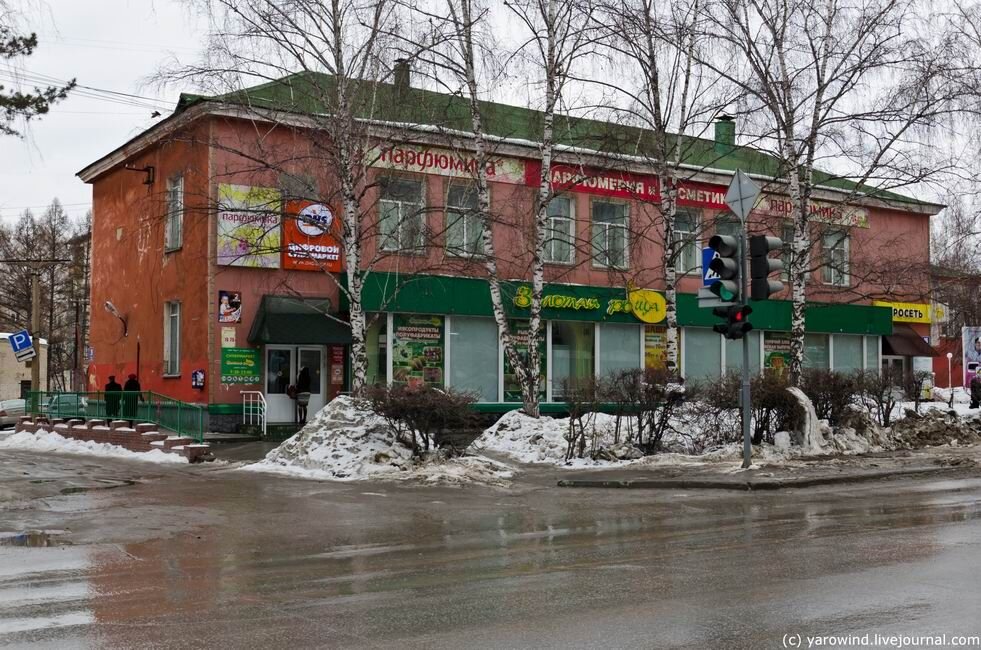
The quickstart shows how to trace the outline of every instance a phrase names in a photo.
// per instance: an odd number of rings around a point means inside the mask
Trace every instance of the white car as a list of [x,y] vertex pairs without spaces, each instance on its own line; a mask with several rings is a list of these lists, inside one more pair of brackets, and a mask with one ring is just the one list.
[[16,425],[20,417],[26,414],[26,400],[22,399],[17,399],[13,400],[4,400],[0,401],[0,428],[3,428]]
[[69,418],[74,417],[86,417],[88,404],[87,399],[76,394],[52,394],[48,400],[42,403],[41,412],[51,417]]

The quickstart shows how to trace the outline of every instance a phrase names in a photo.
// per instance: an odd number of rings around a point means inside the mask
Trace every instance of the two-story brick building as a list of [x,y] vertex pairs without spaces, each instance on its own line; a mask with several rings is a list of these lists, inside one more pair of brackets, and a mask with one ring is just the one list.
[[[337,181],[319,145],[318,111],[309,89],[328,77],[298,75],[232,95],[217,97],[183,96],[175,113],[78,173],[93,188],[90,391],[102,385],[109,374],[137,373],[145,389],[208,405],[214,430],[230,428],[242,419],[242,390],[263,392],[272,422],[293,420],[293,405],[286,391],[304,367],[310,372],[314,410],[348,385],[346,302],[338,287],[344,262],[336,241]],[[465,134],[468,116],[459,98],[408,87],[373,83],[376,112],[368,117],[374,145],[365,155],[364,306],[372,316],[368,334],[369,380],[419,382],[476,391],[485,410],[513,409],[521,397],[499,345],[472,209],[474,157]],[[561,403],[563,379],[664,363],[664,314],[642,318],[626,306],[629,287],[646,290],[655,304],[664,286],[657,182],[638,145],[651,135],[615,124],[570,118],[562,122],[549,216],[546,271],[545,404]],[[869,197],[842,180],[823,175],[813,203],[813,265],[808,292],[806,364],[839,370],[876,369],[887,363],[912,368],[913,358],[928,355],[929,313],[916,313],[928,294],[929,218],[943,206],[890,193]],[[695,295],[702,282],[701,248],[712,234],[739,229],[724,203],[725,189],[737,167],[752,174],[765,189],[749,228],[786,237],[789,206],[774,158],[737,144],[732,120],[718,121],[714,140],[686,138],[686,178],[679,190],[678,316],[682,332],[679,366],[686,377],[709,377],[740,366],[739,346],[713,333],[711,311],[698,309]],[[484,106],[494,148],[490,179],[494,235],[509,313],[518,332],[527,314],[530,217],[540,171],[540,113],[489,102]],[[752,369],[785,365],[789,349],[790,302],[775,300],[753,305]],[[108,301],[121,313],[121,319],[100,307]]]

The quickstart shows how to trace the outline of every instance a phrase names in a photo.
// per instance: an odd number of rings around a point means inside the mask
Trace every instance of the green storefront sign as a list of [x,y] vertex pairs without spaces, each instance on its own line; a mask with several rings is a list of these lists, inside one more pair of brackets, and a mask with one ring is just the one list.
[[256,384],[261,382],[260,350],[251,348],[221,348],[221,382],[227,384]]

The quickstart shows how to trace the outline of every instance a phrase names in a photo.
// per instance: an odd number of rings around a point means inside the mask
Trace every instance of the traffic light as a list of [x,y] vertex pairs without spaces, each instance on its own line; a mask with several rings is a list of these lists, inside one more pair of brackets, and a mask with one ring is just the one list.
[[769,275],[784,268],[782,260],[768,257],[771,252],[783,250],[783,242],[780,238],[770,236],[758,235],[750,237],[749,244],[751,259],[750,263],[751,277],[751,286],[750,295],[753,300],[766,300],[773,294],[780,291],[785,287],[781,281],[767,279]]
[[717,307],[713,309],[713,315],[725,320],[725,322],[714,325],[713,330],[731,340],[735,340],[743,338],[745,334],[751,331],[753,327],[749,320],[749,316],[752,312],[752,308],[747,305],[731,305],[733,306]]
[[721,300],[729,302],[734,301],[738,298],[739,292],[738,279],[742,261],[739,255],[739,248],[738,241],[735,237],[726,235],[715,235],[709,241],[709,246],[716,251],[717,255],[710,263],[709,268],[719,276],[720,280],[710,285],[709,290]]

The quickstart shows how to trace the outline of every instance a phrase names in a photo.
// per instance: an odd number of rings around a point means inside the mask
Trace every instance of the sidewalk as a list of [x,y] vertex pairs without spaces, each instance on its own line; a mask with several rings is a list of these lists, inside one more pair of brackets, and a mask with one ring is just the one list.
[[607,468],[592,470],[567,470],[537,466],[533,469],[527,466],[522,468],[525,478],[532,478],[565,488],[681,489],[754,490],[772,490],[865,482],[907,477],[946,476],[953,478],[981,478],[981,444],[967,447],[936,447],[910,451],[880,452],[871,454],[847,456],[826,456],[775,463],[759,463],[746,470],[741,469],[739,461],[702,463],[683,466],[673,465],[653,466],[633,465],[620,468]]

